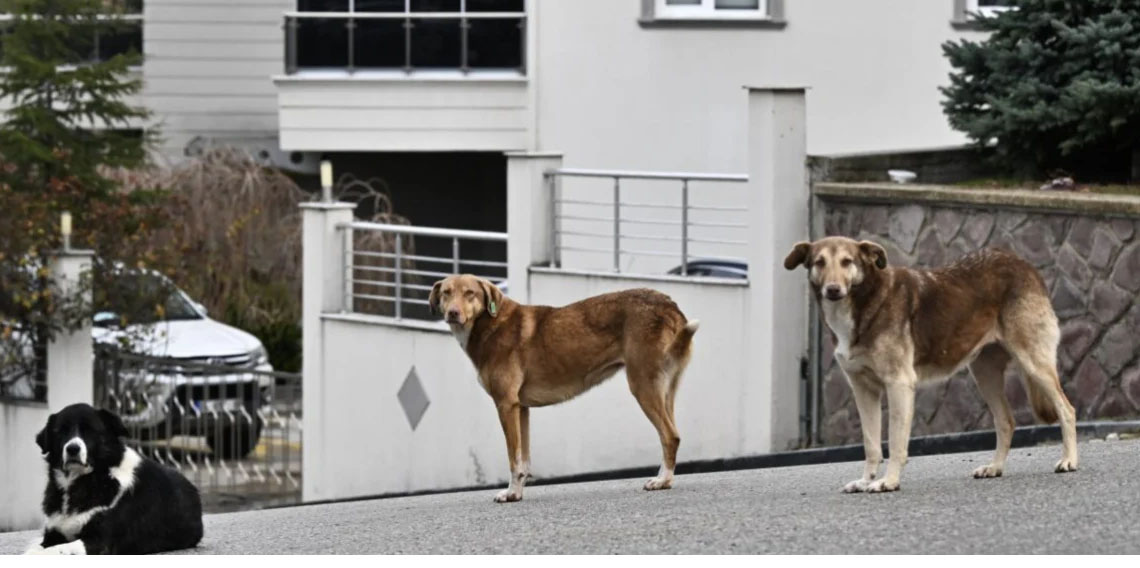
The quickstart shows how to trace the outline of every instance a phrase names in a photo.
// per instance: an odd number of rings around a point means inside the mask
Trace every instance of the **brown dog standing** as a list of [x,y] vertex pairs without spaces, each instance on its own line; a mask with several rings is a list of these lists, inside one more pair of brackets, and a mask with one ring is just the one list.
[[506,440],[511,476],[509,487],[494,498],[497,502],[520,501],[529,468],[529,408],[564,402],[588,390],[625,367],[631,391],[660,436],[664,460],[659,473],[645,484],[645,490],[667,489],[671,486],[680,438],[674,420],[674,398],[682,374],[690,358],[691,340],[699,322],[687,320],[674,302],[664,294],[646,289],[630,290],[595,296],[561,308],[523,305],[506,298],[492,282],[470,275],[456,275],[434,283],[429,299],[431,307],[443,313],[459,343],[474,364],[482,387],[494,399]]
[[[888,268],[885,249],[875,243],[831,236],[813,243],[799,242],[784,260],[788,270],[806,266],[811,286],[836,343],[835,357],[851,385],[860,417],[866,458],[863,477],[844,486],[846,492],[896,491],[906,458],[917,384],[921,381],[943,379],[968,366],[992,414],[997,435],[997,446],[993,462],[974,471],[975,478],[1001,477],[1012,438],[1014,419],[1004,392],[1004,370],[1012,359],[1023,369],[1023,383],[1037,418],[1048,423],[1060,420],[1063,439],[1063,458],[1054,466],[1057,472],[1074,471],[1078,464],[1074,410],[1062,391],[1055,363],[1060,332],[1043,279],[1030,264],[1009,252],[991,248],[968,255],[949,266],[932,270]],[[889,407],[890,455],[885,477],[875,480],[881,460],[881,396],[885,390]]]

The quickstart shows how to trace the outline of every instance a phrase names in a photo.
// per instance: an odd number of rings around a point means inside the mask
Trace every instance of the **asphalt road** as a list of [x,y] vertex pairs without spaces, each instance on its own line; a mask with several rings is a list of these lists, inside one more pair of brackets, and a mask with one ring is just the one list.
[[[1086,442],[1081,444],[1081,470],[1066,474],[1051,473],[1061,448],[1053,446],[1013,450],[1003,478],[975,481],[969,472],[989,461],[989,452],[912,458],[904,474],[901,491],[889,494],[840,494],[841,485],[860,475],[861,464],[845,463],[681,476],[671,491],[647,493],[640,489],[642,480],[621,480],[529,488],[522,503],[492,504],[493,491],[486,491],[311,506],[206,516],[206,537],[196,553],[248,554],[370,553],[838,553],[1140,553],[1140,440]],[[32,533],[0,534],[0,553],[18,553],[34,538]]]

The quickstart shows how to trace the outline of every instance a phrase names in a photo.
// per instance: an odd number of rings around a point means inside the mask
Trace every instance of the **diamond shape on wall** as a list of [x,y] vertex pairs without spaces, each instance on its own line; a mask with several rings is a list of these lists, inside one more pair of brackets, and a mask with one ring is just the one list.
[[414,432],[430,403],[414,366],[410,370],[397,395],[399,402],[412,429]]

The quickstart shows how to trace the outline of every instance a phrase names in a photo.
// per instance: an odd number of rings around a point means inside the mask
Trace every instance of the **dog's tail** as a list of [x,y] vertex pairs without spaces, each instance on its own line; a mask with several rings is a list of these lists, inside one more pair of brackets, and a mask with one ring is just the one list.
[[1026,377],[1022,382],[1027,392],[1027,396],[1035,416],[1041,423],[1050,424],[1056,423],[1059,419],[1055,408],[1046,391],[1040,386],[1036,380]]
[[698,329],[700,324],[699,320],[690,320],[674,338],[668,350],[670,355],[674,361],[684,361],[687,359],[692,338]]

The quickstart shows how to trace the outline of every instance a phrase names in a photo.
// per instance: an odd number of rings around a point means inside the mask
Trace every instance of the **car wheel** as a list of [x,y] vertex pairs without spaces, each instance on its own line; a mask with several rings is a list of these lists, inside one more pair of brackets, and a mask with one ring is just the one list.
[[255,416],[252,424],[243,422],[222,428],[218,431],[207,436],[206,440],[214,455],[223,459],[240,459],[246,457],[259,443],[262,427],[260,418]]

